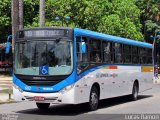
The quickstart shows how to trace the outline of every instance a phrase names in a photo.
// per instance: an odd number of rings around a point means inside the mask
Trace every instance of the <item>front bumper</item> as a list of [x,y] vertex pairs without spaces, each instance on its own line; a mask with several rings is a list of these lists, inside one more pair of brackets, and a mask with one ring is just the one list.
[[[72,89],[64,93],[60,92],[52,93],[36,93],[21,91],[20,90],[15,88],[14,86],[13,89],[13,96],[16,101],[34,101],[40,103],[44,103],[59,104],[77,104],[74,97],[74,89]],[[43,101],[35,100],[35,96],[36,98],[37,96],[45,98],[44,99]]]

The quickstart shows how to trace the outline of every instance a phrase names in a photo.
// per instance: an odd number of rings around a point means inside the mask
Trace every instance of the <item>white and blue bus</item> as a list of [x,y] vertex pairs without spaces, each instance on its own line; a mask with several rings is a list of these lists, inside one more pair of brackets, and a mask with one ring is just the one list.
[[15,40],[14,59],[13,84],[13,90],[15,101],[35,101],[39,109],[47,109],[52,104],[73,104],[88,103],[88,108],[95,111],[98,107],[99,100],[120,96],[129,95],[134,100],[136,100],[139,93],[151,88],[153,81],[152,49],[152,45],[151,44],[105,34],[95,32],[78,28],[58,27],[46,27],[42,28],[24,29],[17,32]]

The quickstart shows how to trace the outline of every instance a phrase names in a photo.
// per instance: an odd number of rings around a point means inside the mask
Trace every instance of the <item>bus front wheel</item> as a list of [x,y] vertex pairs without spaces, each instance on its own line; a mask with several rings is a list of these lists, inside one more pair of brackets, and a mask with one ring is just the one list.
[[132,89],[132,93],[130,97],[131,97],[131,100],[136,101],[138,97],[138,91],[139,93],[138,84],[139,83],[135,82]]
[[45,110],[49,108],[50,104],[51,103],[36,103],[37,107],[41,110]]
[[93,111],[97,109],[98,108],[99,98],[98,90],[96,86],[93,86],[91,89],[89,103],[89,110]]

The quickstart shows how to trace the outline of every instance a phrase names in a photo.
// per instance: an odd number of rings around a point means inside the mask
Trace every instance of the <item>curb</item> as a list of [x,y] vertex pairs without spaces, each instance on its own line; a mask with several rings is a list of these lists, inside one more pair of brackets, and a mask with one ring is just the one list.
[[8,79],[9,78],[1,78],[0,76],[0,80],[4,81],[2,80],[7,81],[12,81],[12,78]]
[[[1,93],[4,95],[8,96],[8,97],[7,97],[4,99],[0,99],[0,104],[11,103],[15,103],[16,101],[15,102],[13,98],[9,99],[9,96],[7,95],[9,94]],[[13,94],[12,93],[12,95],[13,95]]]
[[16,101],[0,101],[0,104],[6,104],[17,103]]

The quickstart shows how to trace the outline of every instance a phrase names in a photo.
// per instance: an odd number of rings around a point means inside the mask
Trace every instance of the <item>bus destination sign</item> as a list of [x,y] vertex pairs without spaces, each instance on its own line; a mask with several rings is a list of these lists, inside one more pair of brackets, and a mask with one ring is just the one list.
[[20,31],[19,34],[19,38],[28,37],[49,37],[60,36],[64,36],[65,35],[65,31],[63,30],[28,30],[26,31]]

